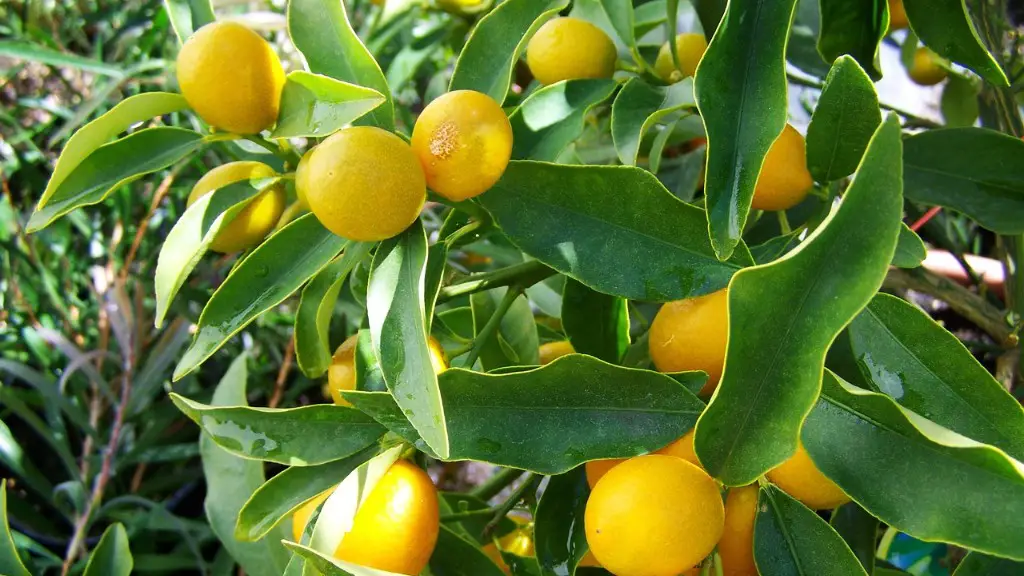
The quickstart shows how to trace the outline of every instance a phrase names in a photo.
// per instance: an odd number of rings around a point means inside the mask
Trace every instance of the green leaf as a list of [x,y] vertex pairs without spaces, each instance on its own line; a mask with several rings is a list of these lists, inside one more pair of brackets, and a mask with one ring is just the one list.
[[172,392],[169,397],[185,415],[198,424],[213,441],[233,454],[246,458],[275,462],[290,466],[312,466],[340,459],[359,451],[376,442],[386,430],[371,418],[352,408],[330,404],[320,404],[288,409],[254,408],[241,406],[227,407],[214,407],[190,400]]
[[46,227],[55,220],[77,208],[101,202],[113,191],[145,175],[167,167],[200,148],[205,142],[201,135],[190,130],[170,127],[158,127],[141,130],[116,141],[91,149],[86,157],[69,169],[67,175],[49,192],[45,192],[40,204],[30,217],[27,227],[27,232],[34,232]]
[[285,541],[283,545],[303,559],[324,576],[404,576],[398,574],[361,566],[346,562],[297,543]]
[[421,33],[418,28],[413,30],[415,36],[396,53],[386,72],[387,81],[393,93],[399,93],[404,86],[414,79],[418,70],[437,52],[444,49],[444,44],[452,33],[454,26],[452,20],[445,19],[432,22],[429,28]]
[[879,293],[848,327],[852,352],[861,367],[862,372],[876,390],[890,396],[903,406],[945,427],[974,440],[999,447],[1015,458],[1024,460],[1024,408],[975,358],[956,337],[936,323],[925,313],[913,305],[893,296]]
[[790,251],[794,244],[799,244],[800,231],[775,237],[759,245],[749,248],[754,259],[757,264],[766,264],[774,261]]
[[826,62],[832,62],[844,55],[849,55],[863,68],[874,81],[881,79],[882,74],[879,62],[880,43],[888,29],[888,3],[872,0],[820,0],[821,26],[818,42],[818,48]]
[[759,572],[763,574],[784,574],[806,576],[846,576],[867,575],[857,558],[839,535],[819,515],[771,484],[762,486],[759,492],[758,505],[754,531],[754,557]]
[[711,243],[720,259],[728,259],[740,242],[762,163],[771,145],[784,128],[787,117],[787,83],[785,73],[785,46],[796,0],[757,0],[746,2],[730,2],[698,69],[695,84],[697,102],[707,130],[708,158],[705,192]]
[[534,539],[537,559],[544,575],[557,574],[571,575],[588,549],[584,527],[584,514],[590,491],[587,481],[584,467],[578,467],[563,474],[551,477],[547,486],[537,505],[535,516]]
[[369,113],[385,102],[386,98],[379,91],[334,79],[328,76],[301,71],[294,71],[288,74],[281,96],[280,108],[276,126],[270,138],[325,137]]
[[341,288],[350,271],[369,254],[375,244],[352,242],[345,252],[322,270],[303,288],[295,317],[294,330],[296,361],[301,371],[309,378],[317,378],[323,376],[331,364],[332,354],[329,344],[329,324]]
[[123,525],[115,522],[106,529],[97,545],[91,552],[83,576],[130,576],[134,564],[132,555],[129,546],[128,537]]
[[569,16],[586,20],[603,30],[616,45],[619,52],[631,52],[636,50],[636,39],[634,29],[635,20],[633,3],[628,0],[578,0],[573,3]]
[[429,562],[429,568],[432,576],[504,576],[504,572],[482,551],[479,545],[460,535],[445,525],[441,525],[436,544]]
[[194,370],[240,330],[261,314],[283,301],[323,268],[344,248],[348,241],[333,234],[321,225],[313,214],[307,214],[292,222],[269,237],[239,264],[216,290],[201,313],[194,339],[175,369],[173,379],[177,380]]
[[361,390],[379,392],[387,392],[387,386],[382,375],[379,363],[374,352],[372,338],[369,329],[361,329],[358,333],[358,337],[354,357],[354,366],[356,377],[356,389]]
[[548,18],[556,14],[568,5],[568,0],[506,0],[498,5],[478,22],[468,37],[456,63],[449,87],[450,91],[467,89],[481,92],[488,95],[501,105],[504,101],[510,86],[512,72],[519,57],[530,37]]
[[309,71],[348,83],[374,90],[386,100],[369,113],[363,122],[389,130],[394,130],[394,106],[386,79],[375,59],[357,35],[350,24],[344,3],[336,0],[289,0],[287,13],[288,31],[294,45],[304,56]]
[[31,576],[30,572],[25,568],[14,544],[8,522],[7,499],[7,478],[2,478],[0,482],[0,573],[11,576]]
[[717,390],[697,426],[694,449],[707,471],[730,487],[748,484],[795,453],[801,424],[818,396],[826,352],[835,338],[880,288],[895,250],[903,204],[900,192],[901,164],[900,126],[896,117],[890,116],[873,137],[854,181],[839,206],[799,247],[780,260],[736,273],[728,293],[730,334],[724,372]]
[[256,541],[268,535],[281,521],[290,516],[306,502],[328,489],[334,487],[360,466],[379,453],[379,447],[374,445],[348,457],[317,466],[299,467],[289,467],[266,482],[255,491],[237,514],[237,523],[234,527],[235,538],[245,541]]
[[508,117],[514,132],[512,158],[555,161],[561,152],[582,134],[586,117],[593,108],[608,99],[617,85],[612,79],[580,79],[565,81],[543,87],[527,96],[523,101]]
[[119,79],[124,76],[124,70],[117,66],[100,61],[95,59],[49,49],[29,42],[4,40],[0,42],[0,56],[22,60],[37,62],[50,66],[72,68],[112,77]]
[[163,0],[172,26],[180,43],[184,43],[194,32],[206,24],[216,21],[211,0]]
[[424,278],[424,315],[428,335],[431,331],[436,303],[441,288],[446,276],[448,253],[448,244],[444,242],[439,242],[428,248],[427,263]]
[[[241,541],[235,537],[234,527],[239,514],[247,500],[264,484],[265,478],[262,463],[237,457],[216,445],[206,434],[200,434],[200,451],[206,486],[204,509],[212,531],[246,573],[253,576],[276,576],[280,574],[288,562],[288,553],[278,542],[285,536],[285,531],[280,529],[273,533],[270,538],[258,543]],[[246,405],[247,354],[243,353],[235,359],[215,390],[212,405]],[[265,534],[272,533],[269,526]]]
[[[487,502],[469,494],[450,492],[441,492],[439,502],[440,513],[442,517],[458,512],[482,510],[491,508]],[[491,515],[482,514],[467,517],[457,522],[447,520],[445,524],[458,534],[484,544],[483,532],[492,519]],[[519,526],[506,516],[500,520],[492,536],[500,536],[510,533]]]
[[961,562],[952,576],[1024,576],[1024,563],[992,556],[988,556],[975,552],[970,552]]
[[943,118],[947,127],[972,127],[979,117],[979,88],[972,80],[956,74],[949,76],[944,86],[941,98],[940,107]]
[[[529,302],[525,296],[519,295],[502,318],[497,330],[490,338],[480,354],[480,362],[486,372],[508,366],[539,365],[539,340],[537,328]],[[496,289],[472,294],[470,299],[475,331],[477,336],[494,313],[507,292],[507,288]]]
[[854,502],[850,502],[841,506],[834,511],[830,519],[830,524],[845,541],[868,574],[874,573],[879,521]]
[[622,88],[612,105],[611,120],[611,132],[616,151],[621,162],[626,165],[636,165],[641,141],[649,129],[663,118],[673,112],[686,108],[696,108],[694,96],[693,79],[687,78],[670,86],[658,87],[652,86],[637,78],[631,78]]
[[567,279],[563,292],[562,325],[575,350],[582,354],[588,354],[610,363],[617,364],[630,345],[630,324],[627,303],[624,299],[599,293],[572,279]]
[[53,486],[49,479],[39,470],[30,458],[26,455],[24,450],[9,428],[4,422],[0,420],[0,461],[5,467],[24,481],[25,485],[36,491],[40,496],[49,497],[53,492]]
[[250,201],[263,191],[280,184],[279,178],[237,182],[203,195],[192,204],[178,220],[166,237],[158,255],[155,276],[156,309],[154,323],[157,328],[162,326],[174,297],[221,230],[230,224],[238,214],[248,206]]
[[445,424],[445,410],[441,399],[428,345],[427,323],[425,316],[425,274],[427,259],[427,239],[421,223],[417,221],[405,233],[381,243],[374,257],[370,273],[367,297],[367,314],[375,355],[379,359],[381,371],[389,389],[417,431],[435,453],[443,458],[449,454],[449,439]]
[[905,224],[901,224],[896,250],[892,260],[892,265],[901,268],[915,268],[920,266],[923,261],[927,256],[927,250],[925,245],[921,238]]
[[807,132],[806,144],[808,168],[815,180],[823,184],[848,176],[856,169],[875,131],[882,120],[876,93],[871,81],[854,59],[847,56],[841,56],[835,63],[829,73]]
[[[1000,450],[963,437],[899,406],[887,396],[856,388],[840,380],[830,372],[825,372],[821,398],[805,422],[801,435],[803,444],[817,467],[867,511],[895,529],[925,541],[940,541],[1019,560],[1024,559],[1024,541],[1019,536],[1024,530],[1024,467]],[[864,478],[885,478],[880,482],[865,482]]]
[[931,205],[939,205],[962,212],[970,217],[983,227],[1001,234],[1024,234],[1024,162],[1019,161],[1024,155],[1024,141],[995,131],[981,128],[951,128],[925,131],[906,139],[904,158],[904,188],[907,199]]
[[735,272],[752,261],[743,245],[729,261],[721,262],[716,258],[707,237],[704,211],[675,199],[648,171],[633,167],[587,166],[567,166],[525,161],[512,161],[497,184],[478,200],[492,215],[512,242],[529,255],[596,290],[629,299],[667,301],[711,292],[724,287]]
[[797,6],[786,49],[787,62],[806,74],[818,78],[824,78],[829,72],[831,64],[824,61],[820,52],[817,47],[820,27],[820,11],[819,0],[797,0]]
[[967,67],[997,86],[1009,86],[1008,79],[993,57],[985,48],[972,23],[964,0],[904,0],[904,7],[913,30],[927,46],[941,56]]
[[725,13],[727,0],[690,0],[697,14],[706,37],[711,38],[716,31]]
[[[439,380],[451,441],[450,460],[476,460],[548,474],[559,474],[590,460],[629,457],[653,451],[680,437],[690,428],[704,406],[696,397],[669,376],[649,371],[614,366],[585,355],[571,354],[540,368],[502,375],[486,374],[453,368],[441,373]],[[400,412],[389,395],[380,393],[346,392],[344,398],[408,440],[412,433],[407,424],[402,428]]]

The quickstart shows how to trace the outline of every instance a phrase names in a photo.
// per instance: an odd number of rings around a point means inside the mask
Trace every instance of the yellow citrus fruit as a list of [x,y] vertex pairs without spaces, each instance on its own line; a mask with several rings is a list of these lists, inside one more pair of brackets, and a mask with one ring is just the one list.
[[812,509],[831,509],[850,501],[849,497],[843,492],[841,488],[825,476],[816,466],[800,442],[796,453],[782,464],[767,473],[767,478],[788,494]]
[[695,33],[684,33],[676,36],[675,43],[679,64],[678,68],[674,66],[669,43],[665,42],[660,49],[655,62],[655,71],[660,78],[669,83],[678,82],[688,77],[694,76],[698,65],[707,47],[707,43],[703,34]]
[[708,374],[708,380],[700,392],[704,396],[714,391],[721,377],[725,359],[728,333],[727,290],[723,289],[710,294],[667,303],[660,309],[651,325],[649,337],[649,351],[651,359],[660,372],[673,372],[703,370]]
[[588,550],[581,560],[578,566],[581,567],[599,567],[601,566],[594,556],[592,552]]
[[915,50],[912,67],[908,70],[908,74],[912,81],[923,86],[930,86],[938,84],[948,77],[948,71],[939,64],[939,57],[929,49],[925,47],[920,47]]
[[[356,390],[355,352],[358,341],[358,333],[346,339],[336,350],[333,355],[331,364],[328,369],[328,382],[327,387],[331,397],[336,405],[347,406],[352,406],[342,395],[343,391]],[[436,339],[429,337],[428,341],[431,363],[435,373],[440,373],[447,369],[447,359],[443,349]]]
[[293,514],[292,518],[293,538],[294,542],[300,542],[304,531],[313,513],[332,493],[334,489],[333,487],[318,495],[304,504],[297,510]]
[[534,77],[543,85],[549,85],[564,80],[590,78],[611,78],[614,72],[617,59],[617,53],[615,45],[605,32],[587,21],[570,17],[559,17],[550,20],[540,27],[527,45],[527,64]]
[[[223,253],[231,253],[246,250],[259,244],[276,225],[284,209],[285,199],[283,187],[278,184],[259,194],[217,234],[210,246],[212,250]],[[191,191],[187,201],[188,206],[206,194],[234,183],[256,179],[272,177],[276,174],[273,169],[263,163],[251,161],[238,161],[218,166],[199,179]]]
[[725,506],[725,515],[724,530],[718,548],[723,570],[723,576],[758,576],[753,555],[753,535],[758,496],[758,488],[756,484],[734,488],[728,491]]
[[177,58],[177,76],[182,93],[188,103],[204,121],[212,126],[229,132],[241,134],[254,134],[269,128],[276,122],[285,78],[281,62],[271,46],[255,32],[237,22],[221,21],[203,26],[184,43]]
[[503,174],[511,155],[513,134],[508,118],[498,103],[484,93],[468,90],[459,90],[442,95],[426,106],[415,123],[411,144],[422,166],[428,188],[453,201],[460,201],[477,196],[493,186]]
[[719,490],[714,480],[698,467],[679,458],[662,455],[647,455],[633,458],[613,468],[597,483],[590,495],[585,510],[585,532],[590,549],[603,567],[617,576],[675,576],[694,567],[713,550],[723,531],[724,509]]
[[309,159],[311,155],[311,151],[302,156],[295,170],[295,189],[298,201],[300,206],[305,209],[309,209],[309,204],[306,196],[306,192],[310,185],[308,180],[309,178]]
[[545,365],[550,363],[556,359],[569,354],[575,353],[574,346],[568,341],[557,341],[550,342],[540,345],[539,350],[539,360],[541,365]]
[[425,567],[434,548],[439,530],[439,508],[437,491],[430,478],[424,471],[408,461],[399,460],[383,475],[356,513],[351,530],[344,536],[334,554],[337,559],[381,570],[408,575],[418,575]]
[[337,235],[356,241],[378,241],[392,237],[407,229],[417,218],[426,200],[425,178],[417,157],[407,143],[394,134],[378,128],[361,126],[342,129],[328,138],[315,148],[309,160],[305,194],[311,210],[322,224]]
[[813,186],[813,179],[806,166],[806,151],[804,137],[788,123],[771,146],[766,156],[757,181],[751,206],[755,209],[771,211],[786,210],[800,203],[807,195]]
[[909,23],[902,0],[888,0],[889,16],[890,14],[889,27],[890,30],[897,30],[907,28]]
[[[658,450],[654,454],[673,456],[685,460],[698,467],[702,468],[693,448],[693,439],[694,433],[692,429],[683,436]],[[604,475],[615,466],[627,460],[625,459],[604,459],[587,462],[585,466],[585,470],[589,486],[593,488]]]
[[532,528],[528,520],[518,517],[510,517],[519,527],[498,539],[497,545],[493,542],[483,545],[482,551],[490,558],[507,574],[511,574],[511,570],[502,557],[501,551],[523,557],[531,557],[535,553]]

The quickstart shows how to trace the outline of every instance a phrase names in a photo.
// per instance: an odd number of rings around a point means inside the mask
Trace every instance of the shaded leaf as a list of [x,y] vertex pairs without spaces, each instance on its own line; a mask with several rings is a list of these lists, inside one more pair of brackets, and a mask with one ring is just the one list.
[[0,517],[0,552],[0,573],[12,576],[31,576],[19,556],[13,541],[8,522],[7,497],[7,485],[8,479],[0,479]]
[[[529,302],[525,296],[519,295],[502,318],[497,330],[494,332],[481,352],[479,359],[485,371],[510,366],[537,365],[539,361],[538,351],[539,343],[537,328]],[[475,334],[479,334],[494,313],[507,292],[507,288],[496,289],[472,294],[470,298]]]
[[848,502],[835,510],[830,519],[830,524],[845,541],[868,574],[872,574],[874,570],[878,531],[880,524],[878,520],[854,502]]
[[583,133],[585,118],[591,109],[607,100],[617,85],[612,79],[581,79],[560,82],[543,87],[527,96],[523,101],[509,116],[513,132],[513,143],[512,158],[555,161],[563,150]]
[[927,46],[941,56],[967,67],[997,86],[1009,86],[1008,79],[993,57],[985,48],[972,23],[964,0],[904,0],[904,7],[913,30]]
[[892,265],[901,268],[915,268],[920,266],[923,261],[927,256],[927,249],[921,238],[905,224],[901,225],[896,249],[892,261]]
[[563,295],[562,325],[576,352],[593,356],[610,363],[617,364],[630,345],[630,324],[627,303],[624,299],[599,293],[572,279],[566,279]]
[[612,105],[611,122],[611,132],[616,151],[621,162],[626,165],[635,165],[641,141],[648,130],[665,116],[681,109],[696,107],[692,79],[688,78],[669,86],[659,87],[649,85],[639,78],[631,78],[622,88]]
[[29,42],[13,40],[1,40],[0,45],[0,55],[10,58],[38,62],[50,66],[72,68],[120,79],[126,71],[115,65],[106,63],[96,59],[81,56],[76,54],[57,51]]
[[534,539],[537,559],[545,576],[558,574],[571,575],[588,549],[584,527],[584,512],[590,491],[587,481],[584,467],[579,467],[560,475],[552,476],[543,494],[538,503],[535,515]]
[[888,29],[888,3],[872,0],[820,0],[821,24],[818,42],[818,48],[826,62],[832,62],[844,55],[848,55],[864,69],[873,80],[878,81],[882,76],[879,60],[880,43]]
[[435,548],[430,558],[429,567],[433,576],[503,576],[504,572],[481,549],[478,544],[465,538],[443,524],[439,532]]
[[114,523],[105,530],[97,545],[91,552],[83,576],[130,576],[134,563],[129,546],[128,537],[123,525],[119,523]]
[[969,127],[974,125],[979,116],[979,89],[971,79],[955,74],[950,75],[943,88],[940,105],[941,112],[946,126],[951,127]]
[[180,43],[184,43],[194,32],[203,26],[215,20],[215,16],[211,0],[163,0],[172,26]]
[[301,71],[289,72],[282,92],[279,113],[276,126],[271,134],[271,138],[314,137],[325,137],[372,111],[387,100],[379,91],[334,79],[328,76]]
[[799,244],[799,233],[791,233],[775,237],[759,245],[751,246],[750,250],[755,262],[760,265],[772,262],[790,251],[790,249]]
[[402,576],[402,575],[348,563],[300,544],[286,541],[283,545],[302,558],[324,576]]
[[1024,562],[1016,562],[1003,558],[981,554],[977,552],[970,552],[961,562],[952,576],[1024,576]]

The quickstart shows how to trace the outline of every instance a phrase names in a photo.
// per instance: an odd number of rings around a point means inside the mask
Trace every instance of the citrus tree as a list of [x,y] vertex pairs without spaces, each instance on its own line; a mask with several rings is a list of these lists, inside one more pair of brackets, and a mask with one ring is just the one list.
[[[286,408],[247,405],[247,353],[238,354],[216,388],[184,396],[172,383],[169,399],[200,428],[207,518],[214,534],[247,575],[411,575],[888,575],[904,573],[883,560],[896,533],[969,551],[956,575],[1021,574],[1024,547],[1024,411],[1011,392],[1022,384],[1018,338],[1024,304],[1024,131],[1014,82],[1021,78],[1019,39],[1000,0],[921,0],[693,0],[521,0],[347,5],[337,0],[289,0],[285,15],[296,67],[286,73],[279,53],[260,34],[236,20],[217,20],[205,0],[167,0],[166,9],[182,45],[176,61],[179,92],[147,92],[127,98],[76,132],[66,144],[26,228],[30,233],[207,148],[236,147],[240,160],[214,167],[195,184],[155,263],[155,324],[180,315],[194,320],[192,343],[177,360],[172,379],[185,382],[264,313],[285,309],[294,316],[294,356],[304,376],[324,383],[324,402]],[[1005,294],[974,291],[921,268],[927,249],[916,231],[928,228],[931,241],[962,255],[967,230],[1003,259]],[[910,78],[921,86],[943,83],[943,125],[879,101],[880,49],[896,43]],[[986,368],[960,339],[907,299],[908,289],[929,295],[972,323],[987,342]],[[131,542],[117,523],[94,546],[85,573],[126,574],[132,570]],[[495,465],[493,475],[467,492],[438,492],[426,469],[464,460]],[[188,279],[205,258],[223,267],[223,281],[195,308]],[[0,573],[29,574],[5,523],[0,544]],[[790,96],[812,92],[806,131],[790,122]],[[338,314],[356,317],[357,330],[339,329]]]

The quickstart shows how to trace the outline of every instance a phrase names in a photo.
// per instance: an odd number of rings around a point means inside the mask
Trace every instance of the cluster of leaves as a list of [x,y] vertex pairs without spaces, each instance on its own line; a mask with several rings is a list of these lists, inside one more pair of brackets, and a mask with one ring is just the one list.
[[[179,214],[170,208],[163,244],[152,245],[156,324],[171,326],[148,357],[176,364],[171,402],[204,430],[200,444],[210,526],[183,528],[182,545],[206,572],[201,545],[215,536],[224,545],[216,570],[238,563],[249,574],[380,574],[329,557],[357,506],[382,471],[410,445],[426,460],[486,462],[531,474],[510,499],[489,508],[492,486],[443,497],[443,526],[429,569],[434,575],[502,573],[479,548],[510,508],[525,499],[535,521],[536,560],[509,560],[515,574],[573,574],[587,549],[581,522],[588,491],[581,464],[594,459],[630,457],[657,449],[696,426],[695,449],[707,472],[729,487],[754,483],[803,444],[818,467],[854,499],[823,519],[766,482],[761,489],[754,548],[761,574],[892,574],[900,571],[875,561],[897,532],[973,550],[957,571],[962,576],[1020,569],[1024,554],[1024,410],[957,338],[907,301],[878,291],[912,288],[937,296],[975,324],[1002,364],[1013,363],[1024,295],[1018,264],[1024,249],[1024,146],[1020,114],[1007,76],[1018,64],[1003,47],[1008,31],[999,11],[979,2],[980,38],[962,0],[904,0],[914,32],[903,36],[904,47],[923,43],[958,66],[948,102],[976,100],[983,127],[938,127],[909,114],[883,116],[874,84],[888,20],[885,2],[694,2],[689,8],[712,40],[696,78],[666,87],[648,72],[651,52],[676,32],[680,3],[576,0],[569,13],[602,26],[637,71],[615,80],[570,80],[542,88],[517,75],[523,45],[543,20],[569,8],[567,0],[509,0],[467,16],[397,2],[348,14],[337,0],[290,0],[285,21],[306,68],[289,73],[275,132],[249,140],[276,153],[279,169],[295,168],[291,138],[318,139],[353,121],[409,131],[415,106],[450,88],[482,91],[507,106],[514,133],[513,159],[500,182],[474,202],[433,206],[405,233],[376,245],[339,239],[308,214],[282,224],[263,244],[234,261],[202,262],[212,237],[259,191],[257,182],[225,186]],[[143,175],[184,169],[198,158],[252,155],[233,134],[203,134],[176,93],[146,92],[128,98],[77,131],[65,146],[26,228],[43,236],[84,217],[78,208],[129,195]],[[93,379],[94,357],[77,353],[61,374],[85,373],[78,390],[6,362],[32,389],[4,387],[4,409],[47,439],[55,435],[34,413],[44,408],[50,426],[88,423],[89,398],[117,407],[93,468],[130,465],[133,446],[119,437],[136,424],[136,440],[165,429],[162,366],[140,385],[143,324],[115,283],[103,309],[119,347],[119,364]],[[248,354],[238,355],[235,335],[282,322],[293,321],[295,358],[303,375],[291,398],[326,372],[342,315],[358,320],[357,391],[344,393],[354,407],[248,408]],[[645,331],[657,303],[715,292],[729,286],[730,350],[721,384],[707,405],[697,396],[703,373],[663,374],[650,370]],[[790,83],[820,90],[807,133],[807,163],[817,185],[809,200],[775,219],[749,209],[755,182],[768,148],[785,123]],[[1011,272],[1004,301],[953,285],[919,268],[925,245],[900,219],[933,205],[948,209],[923,230],[930,242],[962,254],[973,239],[998,240]],[[77,468],[68,446],[53,442],[76,489],[38,485],[41,500],[79,493],[70,560],[101,513],[138,498],[106,498]],[[91,559],[120,574],[140,551],[115,523],[97,543]],[[2,571],[26,574],[18,549],[41,568],[62,560],[22,535],[15,541],[0,533]],[[214,16],[208,2],[167,1],[169,16],[180,39]],[[297,507],[340,482],[302,538],[294,543],[286,526]],[[567,338],[579,353],[536,369],[538,343]],[[435,376],[429,357],[428,334],[440,339],[455,367]],[[51,477],[26,466],[20,448],[4,464],[29,485]],[[236,357],[214,393],[198,375],[225,358]],[[41,260],[29,262],[58,311],[63,298]],[[209,299],[186,280],[217,277],[230,270]],[[157,117],[196,128],[137,125]],[[188,322],[199,311],[191,344],[181,355]],[[950,125],[972,116],[950,103]],[[263,463],[287,467],[268,479]],[[534,507],[540,476],[551,476]],[[803,72],[787,78],[787,60]]]

